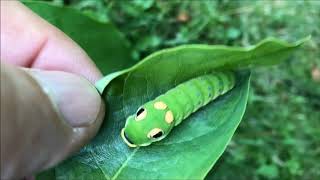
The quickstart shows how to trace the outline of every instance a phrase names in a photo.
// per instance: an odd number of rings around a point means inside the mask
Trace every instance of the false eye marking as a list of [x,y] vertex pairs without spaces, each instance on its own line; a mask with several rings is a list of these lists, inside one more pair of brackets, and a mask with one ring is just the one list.
[[155,128],[153,129],[149,132],[147,136],[149,137],[147,138],[153,139],[157,139],[161,137],[162,137],[163,133],[164,134],[162,129],[158,128]]
[[154,104],[154,108],[159,110],[163,110],[167,108],[167,105],[163,102],[161,101],[156,102]]
[[144,119],[147,115],[147,110],[145,108],[141,107],[137,110],[135,118],[136,121],[140,121]]
[[166,112],[165,117],[165,121],[169,124],[171,124],[172,123],[174,119],[172,111],[171,112],[170,110]]

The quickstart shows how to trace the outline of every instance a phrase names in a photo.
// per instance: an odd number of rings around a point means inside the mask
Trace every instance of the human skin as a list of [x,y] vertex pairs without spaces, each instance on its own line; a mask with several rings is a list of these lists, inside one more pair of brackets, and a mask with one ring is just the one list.
[[105,110],[103,101],[93,85],[94,82],[101,78],[101,74],[95,65],[81,48],[63,33],[53,26],[35,14],[18,1],[1,1],[1,32],[1,51],[0,55],[1,63],[1,179],[16,179],[28,176],[55,165],[63,160],[86,144],[97,132],[102,122]]

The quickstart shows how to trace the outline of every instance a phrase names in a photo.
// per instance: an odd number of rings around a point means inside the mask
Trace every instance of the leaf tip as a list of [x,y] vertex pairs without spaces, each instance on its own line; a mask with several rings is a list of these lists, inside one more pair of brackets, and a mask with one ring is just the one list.
[[299,46],[305,43],[306,42],[311,40],[312,36],[310,35],[307,36],[295,42],[296,45]]

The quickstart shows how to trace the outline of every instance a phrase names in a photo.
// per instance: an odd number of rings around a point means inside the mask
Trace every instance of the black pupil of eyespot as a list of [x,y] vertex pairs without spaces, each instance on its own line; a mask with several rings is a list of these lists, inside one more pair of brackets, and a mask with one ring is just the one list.
[[145,109],[143,108],[141,108],[137,111],[136,116],[138,116],[142,113],[143,113]]
[[153,136],[153,138],[158,138],[162,136],[163,134],[162,130],[161,132],[160,130],[158,133]]

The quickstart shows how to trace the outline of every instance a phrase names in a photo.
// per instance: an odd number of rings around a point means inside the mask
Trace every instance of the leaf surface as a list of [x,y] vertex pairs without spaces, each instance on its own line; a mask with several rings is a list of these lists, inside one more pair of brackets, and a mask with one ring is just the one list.
[[[160,51],[149,56],[136,65],[128,69],[108,75],[105,79],[99,81],[97,85],[107,104],[107,114],[104,122],[98,134],[91,143],[82,149],[79,153],[55,168],[55,175],[57,179],[77,178],[112,179],[157,179],[203,179],[223,152],[240,122],[245,110],[248,96],[250,75],[245,69],[252,67],[276,64],[288,58],[305,40],[290,44],[274,39],[268,39],[255,46],[248,48],[237,48],[222,46],[196,45],[187,45]],[[191,78],[214,71],[226,69],[238,69],[237,84],[230,92],[214,101],[193,114],[171,132],[167,138],[148,147],[130,148],[121,141],[120,131],[129,115],[133,114],[139,106],[183,82]]]

